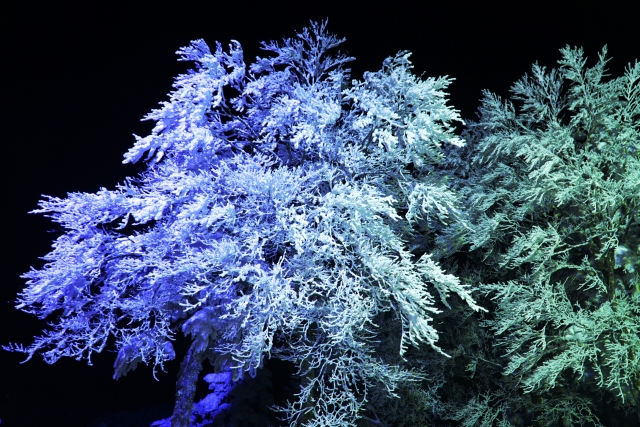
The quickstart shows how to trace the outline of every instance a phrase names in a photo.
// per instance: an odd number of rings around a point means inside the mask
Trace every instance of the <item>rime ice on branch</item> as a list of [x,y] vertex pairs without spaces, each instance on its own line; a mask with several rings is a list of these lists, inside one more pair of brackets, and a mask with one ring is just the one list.
[[[169,100],[145,118],[157,123],[151,134],[138,140],[125,156],[125,162],[147,161],[146,171],[111,190],[69,194],[66,199],[47,197],[34,212],[46,214],[64,227],[42,269],[27,272],[28,286],[20,295],[18,308],[54,322],[30,347],[11,347],[30,356],[40,352],[50,364],[64,356],[90,360],[92,354],[113,345],[117,350],[115,378],[125,374],[141,362],[159,367],[176,356],[171,343],[179,331],[192,338],[180,369],[172,426],[189,426],[196,383],[204,361],[208,360],[220,371],[232,371],[236,379],[245,371],[254,376],[266,356],[294,362],[302,379],[297,401],[284,409],[292,425],[300,419],[309,425],[352,426],[361,415],[368,389],[376,384],[393,392],[399,382],[417,379],[419,375],[383,360],[373,346],[383,313],[392,312],[402,338],[396,353],[425,342],[440,353],[432,320],[452,291],[477,310],[468,288],[430,257],[428,236],[416,239],[417,221],[427,221],[434,229],[448,225],[467,226],[455,194],[444,181],[432,178],[432,167],[442,160],[442,144],[464,145],[453,133],[452,122],[461,122],[457,112],[446,105],[447,78],[420,79],[412,74],[408,51],[386,59],[381,70],[350,82],[345,64],[353,58],[329,52],[344,41],[326,32],[326,22],[305,28],[296,38],[261,44],[270,56],[258,59],[247,69],[239,43],[233,41],[226,53],[219,43],[212,52],[202,39],[178,51],[182,60],[195,62],[197,68],[177,78]],[[128,224],[135,225],[132,234],[125,231]]]

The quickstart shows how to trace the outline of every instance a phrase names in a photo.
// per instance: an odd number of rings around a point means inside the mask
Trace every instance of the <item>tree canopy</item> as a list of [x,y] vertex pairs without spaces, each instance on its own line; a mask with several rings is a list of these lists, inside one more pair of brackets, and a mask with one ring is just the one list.
[[54,322],[32,345],[11,347],[30,356],[40,352],[50,364],[64,356],[90,360],[92,354],[113,345],[116,349],[115,378],[125,374],[142,362],[158,368],[176,356],[172,343],[179,331],[191,338],[191,346],[181,362],[172,426],[190,426],[196,382],[206,359],[220,372],[230,371],[237,380],[246,371],[253,377],[268,356],[295,363],[302,381],[297,400],[284,409],[291,424],[302,420],[306,425],[355,425],[371,387],[385,387],[392,395],[399,383],[420,379],[420,374],[383,358],[379,334],[383,321],[397,326],[393,351],[401,356],[410,347],[424,343],[445,356],[437,344],[439,333],[432,323],[453,292],[477,311],[468,286],[441,268],[430,254],[433,239],[442,227],[455,223],[466,227],[455,192],[430,171],[443,158],[442,145],[464,145],[453,132],[453,122],[461,122],[457,111],[446,105],[447,77],[421,79],[412,74],[408,51],[386,59],[380,72],[365,73],[363,81],[350,80],[345,64],[354,58],[329,52],[344,41],[326,32],[326,23],[314,23],[291,39],[261,45],[271,56],[256,59],[247,69],[240,44],[234,41],[225,52],[219,42],[213,52],[201,39],[178,51],[181,60],[195,62],[197,68],[177,77],[169,100],[145,118],[157,123],[151,134],[138,140],[125,156],[125,162],[146,161],[146,171],[111,190],[102,189],[96,193],[70,193],[67,198],[46,197],[35,212],[46,214],[64,228],[43,268],[25,273],[29,285],[20,295],[18,308]]
[[[115,379],[126,374],[141,362],[162,370],[166,361],[181,357],[174,414],[154,425],[179,427],[211,425],[221,413],[244,404],[240,385],[259,374],[266,358],[276,358],[296,366],[297,393],[280,411],[290,425],[320,426],[393,425],[519,426],[602,425],[603,402],[613,402],[615,408],[640,415],[640,279],[637,268],[640,257],[640,63],[630,64],[622,77],[606,79],[606,47],[590,68],[581,48],[565,47],[557,69],[539,65],[512,86],[511,101],[485,90],[477,120],[463,123],[458,111],[447,105],[447,89],[453,78],[416,77],[407,50],[386,59],[380,70],[352,80],[346,64],[355,59],[334,51],[344,41],[326,31],[327,22],[312,23],[293,38],[261,44],[268,55],[246,66],[239,42],[212,50],[200,39],[179,50],[180,60],[194,62],[195,69],[177,77],[169,100],[145,117],[156,125],[125,154],[125,163],[145,162],[145,171],[111,190],[44,198],[35,212],[49,216],[64,228],[42,268],[26,273],[27,286],[18,299],[18,308],[53,322],[31,346],[11,345],[5,349],[43,355],[50,364],[65,356],[91,361],[91,354],[115,347]],[[214,371],[204,376],[212,394],[195,403],[195,390],[206,361]],[[173,344],[180,333],[191,342],[186,353],[177,355]],[[255,383],[266,387],[269,378],[261,377]]]

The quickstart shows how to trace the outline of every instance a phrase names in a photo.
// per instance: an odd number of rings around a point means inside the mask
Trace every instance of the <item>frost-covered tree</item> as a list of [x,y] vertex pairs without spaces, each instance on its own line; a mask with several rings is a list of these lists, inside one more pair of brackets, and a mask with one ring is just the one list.
[[[630,64],[622,77],[606,80],[606,47],[595,66],[587,68],[582,49],[565,47],[558,68],[549,71],[536,64],[529,75],[518,81],[511,89],[519,108],[491,93],[485,92],[478,122],[469,124],[468,145],[448,162],[447,168],[466,179],[461,189],[474,230],[466,235],[475,268],[472,277],[485,284],[480,288],[495,304],[495,310],[482,324],[493,333],[504,357],[488,363],[478,356],[470,367],[484,366],[490,371],[503,364],[503,387],[510,380],[525,393],[527,405],[539,425],[599,423],[593,412],[594,395],[640,414],[640,283],[637,269],[640,252],[640,63]],[[513,387],[504,392],[491,391],[477,397],[458,413],[459,419],[477,417],[470,425],[492,426],[492,412],[503,425],[509,425],[508,408],[526,401],[515,397]]]
[[[246,372],[254,376],[267,356],[295,363],[302,383],[296,400],[283,409],[290,423],[312,426],[352,426],[361,415],[370,390],[383,388],[392,394],[399,384],[419,378],[418,374],[384,358],[390,350],[401,356],[410,347],[425,343],[438,353],[438,333],[432,322],[453,291],[470,307],[477,310],[468,286],[444,270],[432,255],[433,241],[445,226],[467,227],[454,192],[432,171],[443,158],[443,144],[462,145],[451,124],[460,120],[457,112],[445,104],[449,78],[419,78],[412,74],[408,51],[386,59],[380,72],[365,74],[363,81],[349,81],[348,57],[328,52],[344,41],[326,32],[326,23],[314,23],[293,38],[261,45],[272,54],[246,67],[241,46],[234,40],[226,53],[219,43],[213,52],[201,39],[178,51],[184,61],[195,61],[196,69],[177,78],[169,100],[145,118],[157,123],[151,134],[138,140],[125,156],[125,163],[146,161],[146,171],[111,190],[102,189],[96,193],[70,193],[67,198],[47,197],[34,212],[46,214],[64,228],[43,268],[25,273],[28,285],[20,295],[17,308],[51,320],[51,327],[29,347],[11,346],[31,356],[40,353],[50,364],[65,356],[90,361],[93,353],[116,347],[115,378],[143,363],[159,367],[176,356],[172,343],[180,331],[192,341],[180,365],[172,427],[187,427],[192,421],[194,392],[204,362],[208,360],[219,374],[230,371],[237,380]],[[383,326],[397,335],[381,345],[378,334]]]

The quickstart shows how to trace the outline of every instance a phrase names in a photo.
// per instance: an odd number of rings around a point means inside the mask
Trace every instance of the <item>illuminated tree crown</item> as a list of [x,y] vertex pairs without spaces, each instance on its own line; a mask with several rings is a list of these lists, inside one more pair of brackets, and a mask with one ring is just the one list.
[[477,310],[468,287],[442,269],[430,254],[434,238],[446,227],[469,227],[447,182],[432,171],[443,158],[443,145],[464,145],[453,133],[452,122],[461,122],[457,112],[446,105],[447,78],[420,79],[412,74],[408,51],[386,59],[380,72],[366,73],[362,81],[349,81],[349,70],[343,66],[353,58],[329,52],[344,41],[324,31],[327,23],[314,23],[292,39],[261,44],[272,56],[258,59],[246,69],[240,44],[234,40],[226,53],[218,43],[214,52],[201,39],[178,51],[183,61],[195,61],[196,69],[177,78],[169,100],[145,118],[157,123],[151,134],[138,140],[125,156],[125,162],[146,161],[146,171],[111,190],[102,189],[96,193],[70,193],[66,199],[47,197],[34,212],[46,214],[64,228],[43,268],[27,272],[28,286],[20,295],[18,308],[52,320],[51,327],[29,347],[11,347],[30,356],[40,352],[50,364],[65,356],[84,360],[112,345],[116,347],[115,378],[125,374],[142,362],[159,367],[176,356],[172,343],[179,330],[192,340],[180,367],[172,426],[187,426],[191,422],[195,385],[205,359],[219,372],[231,372],[237,380],[245,371],[253,376],[268,356],[295,363],[302,381],[297,400],[283,409],[291,421],[320,426],[352,426],[361,415],[369,388],[383,386],[393,393],[399,383],[419,379],[419,375],[383,358],[390,347],[378,334],[383,325],[396,331],[398,342],[391,350],[401,355],[411,346],[426,343],[439,353],[438,332],[431,323],[453,292]]

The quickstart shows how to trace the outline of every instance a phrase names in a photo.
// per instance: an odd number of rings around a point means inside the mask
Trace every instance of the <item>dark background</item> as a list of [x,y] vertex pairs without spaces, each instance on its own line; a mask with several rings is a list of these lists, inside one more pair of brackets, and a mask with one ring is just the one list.
[[[483,87],[506,97],[510,86],[536,62],[553,68],[560,57],[558,50],[568,44],[584,47],[592,65],[604,44],[609,46],[611,74],[619,77],[627,63],[640,57],[639,12],[638,1],[583,1],[525,2],[389,1],[382,7],[370,2],[259,2],[226,1],[155,3],[132,2],[128,6],[116,7],[113,2],[62,3],[1,2],[0,11],[2,156],[2,241],[0,300],[0,345],[15,342],[29,344],[46,323],[14,309],[14,300],[25,283],[19,276],[31,267],[42,267],[41,257],[49,251],[55,226],[42,216],[26,214],[36,206],[41,194],[65,196],[67,192],[93,192],[102,187],[112,188],[139,167],[121,164],[123,153],[134,143],[132,132],[145,137],[153,125],[139,120],[168,96],[174,77],[192,65],[177,61],[174,52],[194,39],[203,38],[213,47],[218,40],[226,47],[232,38],[242,42],[248,64],[259,54],[259,41],[291,37],[311,20],[329,19],[329,31],[348,39],[341,49],[358,59],[351,64],[353,78],[361,79],[363,71],[379,71],[383,59],[405,49],[413,51],[414,72],[431,76],[446,75],[457,78],[450,88],[451,103],[466,118],[474,118]],[[71,359],[48,366],[40,359],[20,364],[25,355],[0,351],[0,417],[3,426],[95,426],[110,413],[137,413],[140,420],[167,416],[172,404],[177,362],[155,381],[149,367],[143,367],[116,382],[112,378],[113,352],[99,355],[92,366]]]

